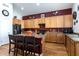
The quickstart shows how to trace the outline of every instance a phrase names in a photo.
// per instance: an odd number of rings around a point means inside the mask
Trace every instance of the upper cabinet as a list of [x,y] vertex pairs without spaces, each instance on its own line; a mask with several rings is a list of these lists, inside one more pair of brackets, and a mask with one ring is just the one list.
[[46,17],[45,20],[45,26],[46,28],[50,28],[51,26],[50,22],[51,18],[52,17]]
[[62,16],[58,16],[56,17],[57,19],[57,27],[59,28],[63,28],[64,26],[64,17]]
[[13,20],[13,24],[20,24],[21,26],[21,28],[25,28],[24,25],[25,27],[24,22],[24,20],[14,19]]
[[34,23],[32,18],[30,21],[30,28],[34,28]]
[[24,27],[27,28],[31,28],[30,22],[31,24],[30,20],[25,20],[24,23]]
[[[25,20],[22,22],[15,20],[17,21],[13,23],[17,23],[20,24],[21,23],[23,28],[35,28],[39,28],[39,24],[45,23],[45,28],[59,28],[72,27],[73,23],[72,15],[63,15],[59,16],[55,16],[43,18],[31,19]],[[24,21],[24,25],[23,23]],[[24,26],[25,27],[23,27],[23,26]]]
[[45,23],[45,18],[41,18],[42,22],[41,20],[41,23]]
[[21,28],[24,28],[24,20],[21,20]]
[[73,26],[73,22],[72,15],[64,15],[64,27],[72,27]]
[[63,16],[52,16],[54,17],[49,17],[45,18],[46,29],[47,28],[59,28],[64,27],[64,20]]
[[33,22],[34,28],[39,28],[39,23],[40,19],[33,19]]
[[53,16],[55,17],[51,17],[50,24],[50,28],[56,28],[57,26],[57,16]]
[[21,20],[15,19],[13,19],[13,24],[21,24]]
[[45,23],[45,18],[39,18],[38,22],[39,20],[39,24]]

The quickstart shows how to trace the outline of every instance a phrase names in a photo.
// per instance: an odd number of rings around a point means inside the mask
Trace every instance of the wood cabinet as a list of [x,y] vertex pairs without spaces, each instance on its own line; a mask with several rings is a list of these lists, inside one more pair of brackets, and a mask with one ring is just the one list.
[[[72,39],[68,36],[66,36],[66,48],[69,56],[79,56],[79,41],[76,41]],[[74,39],[75,39],[75,38],[74,37]]]
[[78,56],[79,56],[79,42],[75,42],[75,48],[76,46],[75,51],[75,55]]
[[18,24],[21,24],[21,20],[18,20]]
[[57,26],[57,17],[56,16],[54,17],[46,17],[45,20],[45,24],[46,28],[56,28]]
[[65,35],[62,33],[58,32],[57,35],[57,41],[56,39],[57,43],[63,43],[64,45],[65,41]]
[[55,27],[62,28],[64,27],[64,17],[62,16],[57,16],[57,26]]
[[46,38],[45,36],[46,40],[46,41],[50,41],[55,43],[64,44],[65,42],[65,35],[63,33],[59,32],[48,32]]
[[13,24],[19,23],[18,22],[18,21],[14,19],[13,20]]
[[24,27],[27,28],[31,28],[30,24],[30,20],[25,20],[24,23]]
[[13,24],[21,24],[21,20],[15,19],[13,19]]
[[45,26],[46,28],[50,28],[51,26],[51,17],[47,17],[46,19],[45,17]]
[[24,20],[14,19],[13,22],[13,24],[20,24],[21,26],[21,28],[25,28],[24,25],[25,27],[24,22]]
[[[65,28],[72,27],[73,26],[73,22],[72,15],[62,15],[60,16],[55,16],[43,18],[39,18],[35,19],[25,20],[24,25],[25,28],[39,28],[39,24],[45,23],[45,28]],[[21,23],[18,21],[14,22],[17,23]]]
[[74,56],[75,54],[75,50],[74,41],[70,38],[67,36],[66,43],[66,48],[69,56]]
[[71,38],[71,47],[70,45],[71,51],[70,49],[71,53],[71,56],[74,56],[75,54],[75,47],[74,42]]
[[30,21],[30,28],[34,28],[34,22],[32,18]]
[[45,23],[45,18],[39,18],[39,24]]
[[33,20],[34,28],[39,28],[39,23],[40,19],[35,19]]
[[57,32],[50,32],[48,36],[49,36],[49,41],[54,42],[58,41],[57,40]]
[[39,18],[41,19],[41,23],[45,23],[45,18]]
[[42,23],[42,19],[41,18],[37,20],[40,22],[38,22],[39,24]]
[[71,40],[68,36],[67,38],[66,41],[67,39],[66,44],[66,48],[69,56],[70,54],[71,56],[71,48],[70,44],[71,46],[70,41]]
[[[68,48],[69,44],[69,38],[67,36],[66,41],[66,48],[67,52],[69,52]],[[68,54],[69,56],[69,53]]]
[[53,16],[55,17],[51,17],[50,24],[50,28],[56,28],[57,26],[57,16]]
[[73,26],[73,22],[72,15],[64,15],[64,27],[72,27]]
[[21,28],[24,28],[24,20],[21,20]]

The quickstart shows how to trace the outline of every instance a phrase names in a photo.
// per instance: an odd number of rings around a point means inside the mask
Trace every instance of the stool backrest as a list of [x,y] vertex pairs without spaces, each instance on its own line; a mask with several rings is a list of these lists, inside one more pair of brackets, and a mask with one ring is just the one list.
[[16,39],[14,35],[9,35],[9,43],[15,43],[16,41]]
[[35,37],[31,36],[25,36],[25,43],[28,44],[35,44]]
[[19,42],[24,43],[24,36],[16,36],[16,42],[18,43]]

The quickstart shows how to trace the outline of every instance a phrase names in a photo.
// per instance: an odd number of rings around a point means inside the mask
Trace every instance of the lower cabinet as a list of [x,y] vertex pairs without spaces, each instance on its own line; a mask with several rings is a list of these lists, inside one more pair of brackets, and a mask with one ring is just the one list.
[[65,43],[65,37],[64,39],[65,35],[62,33],[57,33],[57,43]]
[[[56,42],[57,40],[57,32],[53,32],[53,34],[51,33],[49,34],[49,38],[51,41],[52,42]],[[53,38],[52,39],[52,37],[53,37]]]
[[75,41],[69,37],[67,35],[66,37],[66,43],[65,43],[67,51],[69,56],[79,56],[79,41]]
[[70,38],[68,37],[67,36],[66,42],[66,46],[68,54],[69,55],[71,55],[71,49],[70,44],[71,46],[70,42]]
[[75,55],[78,56],[79,56],[79,42],[75,42],[75,48],[76,46],[75,51]]
[[74,41],[72,39],[71,41],[70,48],[71,48],[70,52],[71,50],[70,55],[73,56],[75,55],[75,48]]

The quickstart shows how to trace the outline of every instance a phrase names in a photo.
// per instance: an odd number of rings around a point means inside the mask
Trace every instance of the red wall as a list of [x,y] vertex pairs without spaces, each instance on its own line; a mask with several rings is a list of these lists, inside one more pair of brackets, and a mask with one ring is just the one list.
[[[45,14],[45,17],[56,16],[63,15],[72,14],[72,9],[70,8],[68,9],[58,10],[49,12],[47,12],[36,14],[25,16],[22,17],[23,21],[24,20],[30,19],[41,18],[41,14]],[[55,14],[57,12],[56,11],[59,13]]]

